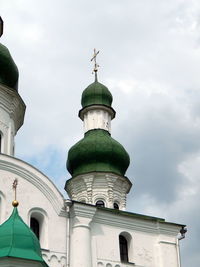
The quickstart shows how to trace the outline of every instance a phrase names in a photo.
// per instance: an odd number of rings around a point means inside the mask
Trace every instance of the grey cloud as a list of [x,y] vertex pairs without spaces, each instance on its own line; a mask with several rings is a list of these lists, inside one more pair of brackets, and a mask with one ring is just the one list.
[[[94,47],[101,50],[98,61],[100,65],[99,80],[104,83],[110,80],[109,85],[114,97],[114,107],[117,111],[117,116],[113,123],[112,135],[126,147],[131,157],[131,165],[127,174],[134,182],[134,187],[129,199],[129,207],[132,211],[152,213],[158,217],[164,215],[168,219],[186,222],[191,229],[188,233],[188,239],[184,240],[184,254],[182,266],[199,267],[198,242],[198,221],[199,199],[196,195],[190,198],[191,209],[179,211],[184,205],[184,188],[190,188],[193,184],[179,169],[179,165],[197,155],[200,149],[199,136],[200,132],[199,115],[200,56],[199,49],[199,18],[200,4],[198,0],[168,1],[147,0],[137,1],[105,0],[98,2],[90,1],[38,1],[17,1],[1,0],[2,14],[5,21],[5,33],[1,41],[8,46],[20,69],[20,84],[19,91],[27,105],[25,124],[18,134],[16,141],[17,155],[31,162],[48,173],[62,190],[62,183],[67,175],[65,167],[65,161],[68,148],[83,136],[82,123],[77,117],[77,113],[80,108],[80,98],[82,90],[93,81],[90,59]],[[50,162],[59,162],[55,158],[64,162],[59,173],[54,165],[50,168]],[[50,159],[40,164],[37,159],[39,154]],[[198,163],[193,167],[198,170]]]

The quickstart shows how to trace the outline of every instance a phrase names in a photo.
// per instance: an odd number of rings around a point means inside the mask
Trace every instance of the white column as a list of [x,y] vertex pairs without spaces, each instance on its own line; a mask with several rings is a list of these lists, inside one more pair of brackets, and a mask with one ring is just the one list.
[[78,267],[76,266],[83,267],[92,267],[92,263],[91,246],[90,227],[87,225],[78,225],[73,227],[73,231],[72,250],[73,253],[72,258],[72,267]]
[[[91,229],[90,224],[94,215],[96,208],[84,205],[77,204],[75,203],[72,208],[73,210],[73,215],[75,215],[72,220],[71,218],[72,226],[72,232],[70,238],[71,238],[70,257],[70,267],[93,267],[92,264],[92,257],[91,236]],[[79,208],[83,209],[84,210],[79,210]]]

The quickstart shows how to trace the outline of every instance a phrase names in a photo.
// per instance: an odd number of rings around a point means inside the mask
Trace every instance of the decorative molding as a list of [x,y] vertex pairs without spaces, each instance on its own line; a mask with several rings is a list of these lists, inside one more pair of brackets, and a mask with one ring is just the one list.
[[132,266],[137,267],[146,267],[143,265],[137,265],[134,263],[122,263],[118,261],[114,261],[103,259],[99,259],[97,262],[97,267],[134,267]]
[[[42,256],[43,256],[46,261],[47,259],[48,264],[51,263],[52,259],[55,258],[59,264],[64,262],[66,261],[66,253],[62,252],[58,252],[49,250],[50,251],[44,251],[42,248]],[[58,265],[61,267],[63,267],[63,265]]]
[[[32,166],[18,159],[1,154],[0,157],[0,170],[4,170],[10,172],[23,178],[31,183],[35,186],[45,195],[48,200],[52,205],[57,214],[61,216],[66,216],[64,201],[64,199],[58,190],[55,186],[49,179],[49,178],[40,172]],[[51,187],[47,184],[50,183]],[[23,163],[24,167],[21,167]],[[55,194],[55,191],[57,191],[57,194]],[[21,165],[18,163],[22,163]],[[59,199],[58,197],[59,194]]]
[[111,119],[114,119],[115,115],[115,111],[112,107],[108,107],[103,105],[91,105],[89,106],[84,108],[79,111],[79,118],[80,116],[81,120],[84,120],[84,115],[88,112],[92,110],[103,110],[109,113],[111,117]]
[[134,218],[132,215],[131,217],[116,213],[102,210],[98,209],[98,210],[95,215],[93,221],[95,223],[108,225],[114,227],[122,228],[128,230],[146,233],[153,234],[163,234],[176,237],[180,230],[180,226],[176,225],[176,226],[164,221],[163,222],[159,222],[150,220],[145,220],[142,218]]
[[1,125],[4,129],[5,130],[7,131],[9,129],[8,125],[7,125],[1,121],[0,122],[0,127]]
[[70,179],[67,183],[66,189],[69,196],[72,200],[79,200],[83,199],[87,200],[87,204],[96,204],[96,199],[100,199],[103,197],[107,208],[113,208],[114,200],[118,199],[117,200],[120,209],[124,210],[126,206],[126,195],[129,191],[132,185],[128,179],[128,178],[114,174],[114,173],[93,172],[88,174],[80,175]]

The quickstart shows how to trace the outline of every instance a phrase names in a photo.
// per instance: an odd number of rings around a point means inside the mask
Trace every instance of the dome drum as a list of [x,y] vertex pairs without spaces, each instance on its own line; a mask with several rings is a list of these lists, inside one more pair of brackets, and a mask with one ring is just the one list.
[[75,201],[96,205],[99,199],[103,202],[107,208],[114,208],[114,204],[117,202],[120,210],[125,210],[126,204],[126,195],[130,190],[132,184],[127,177],[117,175],[112,173],[100,172],[92,172],[92,173],[80,175],[70,179],[66,182],[65,189],[68,193],[70,198],[71,198]]

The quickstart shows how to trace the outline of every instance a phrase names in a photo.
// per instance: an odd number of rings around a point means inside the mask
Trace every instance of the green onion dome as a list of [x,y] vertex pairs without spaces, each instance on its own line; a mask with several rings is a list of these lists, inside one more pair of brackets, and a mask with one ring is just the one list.
[[105,86],[97,81],[97,78],[94,83],[91,84],[83,91],[82,96],[81,103],[83,108],[92,105],[105,105],[111,107],[112,101],[113,100],[112,95],[106,86]]
[[13,60],[9,51],[4,45],[0,44],[0,83],[9,87],[16,90],[18,89],[18,80],[19,76],[18,69],[14,61]]
[[91,130],[86,132],[84,138],[77,143],[70,149],[68,153],[67,168],[70,173],[73,177],[82,174],[92,172],[111,172],[120,175],[124,176],[125,173],[128,167],[130,162],[129,155],[120,143],[113,139],[107,131],[100,129]]
[[48,266],[43,259],[41,254],[41,250],[39,242],[37,238],[30,228],[25,224],[20,216],[19,216],[17,208],[15,207],[11,215],[8,220],[3,223],[0,227],[0,259],[4,257],[11,257],[30,260],[41,262],[40,263],[45,266]]

